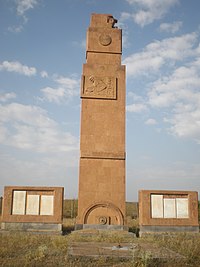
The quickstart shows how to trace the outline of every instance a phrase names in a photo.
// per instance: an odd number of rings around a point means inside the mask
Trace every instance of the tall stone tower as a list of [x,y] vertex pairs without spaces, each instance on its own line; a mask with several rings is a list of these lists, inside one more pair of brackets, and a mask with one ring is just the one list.
[[117,21],[110,14],[92,14],[91,19],[90,26],[87,32],[86,59],[86,64],[83,65],[83,70],[81,90],[81,122],[80,145],[79,193],[78,200],[78,214],[76,224],[76,229],[87,228],[106,228],[123,229],[125,214],[125,66],[121,66],[122,42],[122,31],[114,26]]

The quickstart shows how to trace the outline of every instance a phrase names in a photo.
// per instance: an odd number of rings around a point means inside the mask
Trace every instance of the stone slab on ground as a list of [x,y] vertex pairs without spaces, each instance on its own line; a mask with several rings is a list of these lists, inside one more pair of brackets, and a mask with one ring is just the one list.
[[145,257],[145,255],[154,259],[164,260],[174,259],[178,261],[184,258],[183,256],[168,249],[164,248],[159,248],[151,243],[123,242],[124,243],[93,242],[73,242],[69,245],[68,252],[68,256],[79,258],[97,258],[101,257],[108,258],[117,258],[120,260],[127,260],[140,258]]

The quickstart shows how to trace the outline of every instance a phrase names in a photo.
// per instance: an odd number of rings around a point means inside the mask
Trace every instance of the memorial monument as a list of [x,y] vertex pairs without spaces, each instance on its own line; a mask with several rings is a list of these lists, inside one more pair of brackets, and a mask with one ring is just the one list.
[[47,233],[62,234],[62,223],[63,205],[63,201],[64,187],[42,187],[20,186],[6,186],[4,189],[3,207],[2,214],[2,218],[1,229],[5,231],[15,230],[15,231],[42,232]]
[[140,236],[147,233],[164,232],[192,232],[199,233],[198,212],[198,193],[193,191],[179,191],[157,190],[139,190],[139,218]]
[[81,91],[81,116],[80,149],[79,184],[78,207],[78,214],[76,222],[76,229],[88,228],[105,229],[124,229],[125,219],[125,66],[121,65],[122,43],[122,31],[115,26],[116,21],[111,14],[92,14],[89,28],[87,32],[86,51],[86,64],[83,65],[83,69]]

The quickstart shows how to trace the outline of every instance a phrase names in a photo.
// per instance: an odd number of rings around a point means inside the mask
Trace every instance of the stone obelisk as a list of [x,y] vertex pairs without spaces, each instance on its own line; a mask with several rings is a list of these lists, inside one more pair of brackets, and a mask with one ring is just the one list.
[[120,229],[124,229],[125,219],[125,66],[121,65],[122,43],[122,31],[115,26],[116,21],[111,14],[92,14],[90,25],[87,32],[86,57],[86,64],[83,65],[83,71],[81,89],[81,121],[80,144],[79,194],[78,199],[78,214],[76,222],[76,229],[89,228],[103,229],[107,228]]

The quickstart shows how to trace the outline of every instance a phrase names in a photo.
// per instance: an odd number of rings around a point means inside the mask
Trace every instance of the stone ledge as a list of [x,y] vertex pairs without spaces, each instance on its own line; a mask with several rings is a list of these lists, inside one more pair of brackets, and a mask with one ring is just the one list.
[[49,233],[62,234],[62,224],[44,223],[32,223],[14,222],[15,223],[9,222],[2,222],[1,225],[1,231],[19,231],[33,233]]
[[140,236],[148,234],[162,234],[170,232],[171,233],[182,233],[186,232],[193,233],[199,233],[199,226],[155,226],[151,225],[153,226],[140,226],[140,230],[139,234]]
[[104,230],[113,230],[128,231],[128,227],[123,225],[109,225],[93,224],[76,224],[75,226],[75,230],[89,229]]

